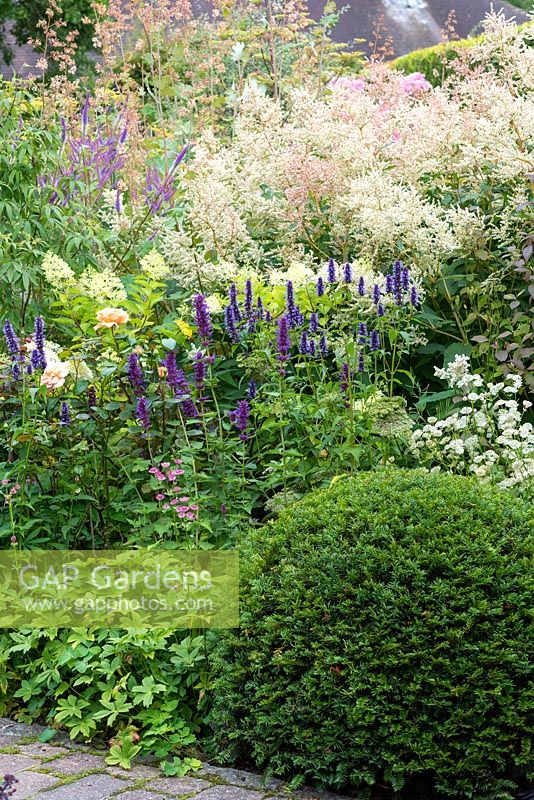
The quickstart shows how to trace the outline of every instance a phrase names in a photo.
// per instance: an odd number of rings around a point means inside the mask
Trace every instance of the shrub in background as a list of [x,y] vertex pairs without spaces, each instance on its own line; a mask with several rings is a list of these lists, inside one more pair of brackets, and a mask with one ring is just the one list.
[[436,790],[449,797],[510,798],[514,778],[534,767],[528,744],[528,726],[531,619],[530,578],[534,552],[532,509],[508,494],[464,477],[388,469],[344,479],[287,509],[277,521],[252,534],[242,545],[241,631],[225,633],[213,657],[218,678],[211,722],[217,749],[227,760],[255,765],[277,775],[295,775],[327,786],[346,789],[381,783],[400,791],[409,780],[432,779]]

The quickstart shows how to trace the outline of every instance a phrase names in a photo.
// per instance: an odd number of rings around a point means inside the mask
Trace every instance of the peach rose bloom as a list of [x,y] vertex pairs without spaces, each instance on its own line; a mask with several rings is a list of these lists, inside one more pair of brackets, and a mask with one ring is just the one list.
[[41,376],[41,380],[40,381],[41,385],[45,385],[48,389],[52,390],[63,386],[65,379],[69,373],[69,365],[62,362],[55,362],[46,367]]
[[117,325],[124,324],[129,321],[129,315],[124,309],[118,308],[105,308],[98,311],[96,315],[98,322],[98,324],[94,326],[95,330],[102,328],[112,328]]

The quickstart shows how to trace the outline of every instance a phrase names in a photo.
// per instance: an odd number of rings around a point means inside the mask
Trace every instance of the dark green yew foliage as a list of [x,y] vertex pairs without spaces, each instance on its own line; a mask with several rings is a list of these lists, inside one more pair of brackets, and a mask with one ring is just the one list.
[[224,760],[254,765],[280,776],[294,776],[329,787],[357,789],[378,782],[397,790],[424,775],[444,797],[490,799],[512,797],[514,780],[533,769],[528,713],[533,706],[529,653],[532,649],[533,509],[510,495],[467,478],[414,471],[387,469],[340,480],[331,488],[317,492],[283,512],[279,519],[247,536],[242,546],[241,629],[225,633],[214,655],[215,673],[219,675],[211,721],[215,747]]

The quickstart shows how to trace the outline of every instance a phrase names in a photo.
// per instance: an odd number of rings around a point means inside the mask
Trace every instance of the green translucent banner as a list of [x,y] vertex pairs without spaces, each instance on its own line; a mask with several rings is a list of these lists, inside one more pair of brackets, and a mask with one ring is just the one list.
[[237,627],[239,623],[239,569],[238,554],[234,551],[183,551],[139,549],[118,551],[0,551],[0,627],[38,628],[63,627],[130,627],[143,628],[160,627],[181,629]]

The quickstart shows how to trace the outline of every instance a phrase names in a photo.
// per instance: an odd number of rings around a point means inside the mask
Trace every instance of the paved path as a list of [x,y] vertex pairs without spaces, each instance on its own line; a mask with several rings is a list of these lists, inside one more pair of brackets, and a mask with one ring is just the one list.
[[205,764],[199,771],[182,778],[165,778],[156,767],[138,763],[129,771],[105,765],[105,753],[75,744],[64,738],[57,743],[43,744],[37,740],[43,728],[36,725],[29,726],[0,718],[0,783],[4,774],[14,774],[18,781],[13,800],[179,800],[265,800],[279,798],[302,800],[351,800],[334,794],[304,790],[292,793],[279,781],[268,781],[265,785],[260,775]]

